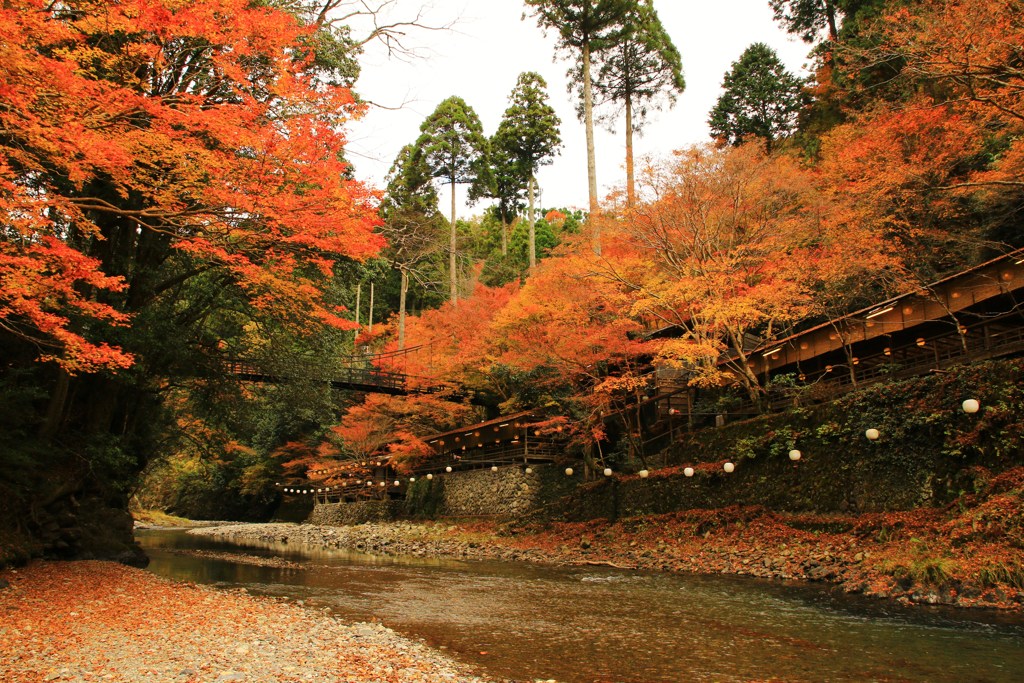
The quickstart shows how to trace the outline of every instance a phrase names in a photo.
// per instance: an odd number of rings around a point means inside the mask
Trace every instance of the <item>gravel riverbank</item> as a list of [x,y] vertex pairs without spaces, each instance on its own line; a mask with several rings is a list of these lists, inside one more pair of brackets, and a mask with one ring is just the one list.
[[607,522],[565,523],[527,529],[489,523],[397,522],[334,527],[305,524],[244,524],[196,529],[189,532],[237,543],[276,543],[303,544],[318,548],[344,548],[373,554],[532,562],[559,565],[598,565],[654,571],[747,575],[762,578],[827,582],[842,590],[909,604],[939,604],[1023,611],[1024,591],[1013,580],[992,581],[974,567],[1016,567],[1020,553],[1007,539],[996,543],[954,545],[935,533],[934,511],[853,517],[846,519],[809,516],[783,516],[757,509],[731,508]]
[[145,571],[107,562],[36,562],[20,569],[0,571],[0,679],[6,683],[46,683],[52,681],[131,683],[325,682],[330,683],[490,683],[458,663],[429,648],[377,624],[345,624],[335,618],[282,601],[163,579]]

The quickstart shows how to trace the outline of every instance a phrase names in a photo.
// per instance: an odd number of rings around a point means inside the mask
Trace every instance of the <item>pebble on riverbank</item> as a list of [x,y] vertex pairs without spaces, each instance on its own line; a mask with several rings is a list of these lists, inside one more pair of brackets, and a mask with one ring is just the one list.
[[[610,522],[560,523],[536,530],[512,530],[487,522],[465,525],[401,522],[336,527],[307,524],[242,524],[193,530],[189,533],[212,536],[235,543],[287,543],[319,548],[340,548],[375,554],[534,562],[561,565],[603,565],[625,569],[716,574],[737,574],[757,577],[834,583],[845,591],[906,603],[933,604],[1020,610],[1024,607],[1024,591],[1011,585],[992,587],[965,579],[939,587],[898,580],[886,567],[896,566],[911,537],[926,538],[941,511],[921,510],[888,517],[865,515],[849,519],[821,518],[812,515],[783,517],[763,510],[737,507],[723,510],[700,510]],[[881,541],[871,532],[872,526],[896,521],[902,530]],[[996,558],[1001,549],[989,544],[984,556]],[[850,533],[854,523],[864,526],[858,533]],[[970,546],[958,550],[970,554]]]
[[164,683],[226,683],[230,681],[312,681],[334,683],[486,683],[490,680],[473,675],[467,668],[378,624],[345,624],[336,619],[283,601],[166,580],[144,571],[112,563],[89,561],[57,563],[37,562],[18,570],[5,570],[0,577],[11,585],[0,592],[0,679],[7,683],[45,683],[50,681],[132,683],[149,680]]

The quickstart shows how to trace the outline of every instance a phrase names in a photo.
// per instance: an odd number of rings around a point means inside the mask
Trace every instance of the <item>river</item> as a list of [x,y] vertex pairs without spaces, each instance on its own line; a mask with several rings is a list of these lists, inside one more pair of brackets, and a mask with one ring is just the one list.
[[[1018,616],[935,608],[905,608],[833,593],[823,587],[732,577],[655,574],[600,568],[555,568],[523,564],[394,558],[281,544],[239,547],[172,530],[141,530],[136,535],[151,558],[150,570],[165,577],[232,588],[244,587],[254,594],[284,596],[329,611],[348,621],[378,621],[399,632],[438,647],[494,676],[528,681],[553,679],[566,683],[675,683],[707,681],[863,682],[1018,683],[1024,679],[1024,619]],[[191,554],[194,549],[286,558],[300,566],[269,567]]]

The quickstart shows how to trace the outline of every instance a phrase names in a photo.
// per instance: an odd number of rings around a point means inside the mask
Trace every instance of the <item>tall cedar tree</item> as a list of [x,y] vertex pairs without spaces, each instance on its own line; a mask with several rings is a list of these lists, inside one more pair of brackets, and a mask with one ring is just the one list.
[[511,104],[506,110],[493,139],[493,144],[518,162],[516,166],[525,177],[528,189],[529,266],[532,272],[536,265],[536,245],[534,203],[534,193],[536,185],[536,172],[540,165],[550,163],[553,156],[559,152],[561,145],[559,127],[561,122],[554,110],[547,102],[546,83],[540,75],[534,72],[523,72],[519,77],[509,99]]
[[449,262],[450,298],[452,302],[458,302],[457,279],[457,237],[455,184],[471,183],[475,190],[471,195],[484,194],[478,189],[490,185],[489,158],[489,142],[483,133],[482,125],[474,110],[460,97],[452,96],[440,103],[432,114],[421,125],[421,134],[416,142],[416,153],[425,165],[428,174],[451,186],[451,200]]
[[[558,36],[558,49],[578,56],[583,104],[583,118],[586,136],[588,171],[589,211],[591,216],[596,216],[599,210],[597,187],[593,121],[593,101],[591,64],[592,54],[608,47],[612,37],[620,30],[630,11],[636,4],[636,0],[526,0],[527,6],[531,8],[540,26],[556,32]],[[591,226],[594,251],[600,254],[600,233],[595,220]],[[577,69],[569,69],[571,74]]]
[[406,308],[410,276],[415,274],[417,264],[437,250],[440,245],[442,219],[438,211],[438,196],[422,157],[416,154],[414,145],[405,145],[399,153],[389,172],[384,200],[381,205],[381,215],[384,220],[382,231],[388,241],[386,253],[400,273],[398,336],[398,349],[404,349]]
[[614,120],[621,111],[625,115],[627,194],[627,205],[633,207],[635,200],[633,134],[640,129],[651,109],[660,109],[664,104],[673,105],[677,93],[681,93],[685,87],[680,54],[668,35],[658,17],[651,0],[641,0],[631,11],[619,37],[610,48],[595,55],[596,74],[593,83],[597,104],[608,103],[616,105],[608,120]]
[[801,81],[787,70],[773,49],[762,43],[755,43],[747,48],[725,76],[723,82],[724,92],[710,113],[709,122],[713,136],[738,146],[748,135],[763,138],[767,151],[771,151],[776,141],[791,134],[796,128],[797,116],[801,106]]
[[518,215],[525,206],[525,198],[527,181],[518,158],[512,153],[498,144],[496,136],[492,136],[490,140],[492,185],[477,190],[494,199],[498,202],[494,208],[501,229],[500,244],[502,256],[507,256],[509,247],[509,224],[514,216]]

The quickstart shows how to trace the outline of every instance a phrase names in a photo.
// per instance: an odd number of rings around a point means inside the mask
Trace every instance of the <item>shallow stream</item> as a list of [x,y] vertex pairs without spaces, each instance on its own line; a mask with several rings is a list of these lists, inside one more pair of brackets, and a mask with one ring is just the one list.
[[[136,534],[152,559],[150,570],[165,577],[227,587],[244,587],[254,594],[286,596],[353,621],[379,621],[404,635],[421,639],[494,676],[526,681],[554,679],[562,683],[676,683],[707,681],[853,682],[1018,683],[1024,680],[1024,620],[1018,616],[934,608],[904,608],[833,593],[824,587],[732,577],[653,574],[602,568],[555,568],[521,564],[392,558],[282,544],[239,547],[178,531],[146,530]],[[286,558],[299,566],[269,567],[189,554],[192,549]]]

